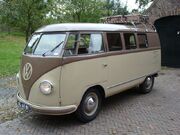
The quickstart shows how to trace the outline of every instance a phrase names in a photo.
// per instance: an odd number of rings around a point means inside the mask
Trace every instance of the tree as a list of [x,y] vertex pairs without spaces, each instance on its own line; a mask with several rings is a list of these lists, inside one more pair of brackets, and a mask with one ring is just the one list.
[[12,11],[14,11],[14,7],[12,6],[11,5],[12,1],[10,0],[2,0],[4,1],[0,1],[0,20],[1,24],[5,24],[7,26],[8,30],[9,33],[10,31],[10,27],[15,25],[14,15]]
[[112,13],[114,6],[114,0],[106,0],[105,3],[105,7],[104,5],[106,12],[107,17],[108,16],[112,15]]
[[48,0],[44,1],[46,0],[4,0],[1,5],[0,13],[2,22],[12,27],[17,27],[25,33],[27,42],[29,35],[33,33],[35,29],[43,24],[47,14],[49,11],[52,1]]
[[120,0],[116,0],[115,6],[114,7],[114,11],[113,15],[125,15],[129,14],[129,13],[127,9],[127,3],[124,7],[121,3]]
[[139,8],[145,7],[148,3],[152,2],[154,0],[136,0],[136,3],[139,3]]
[[120,0],[56,0],[56,6],[58,7],[54,8],[56,11],[54,9],[53,13],[54,18],[58,18],[56,19],[60,21],[58,22],[99,22],[100,18],[104,16],[119,15],[121,14],[122,15],[128,14],[127,6],[122,6],[122,3],[121,5]]
[[34,30],[43,25],[48,24],[54,23],[73,22],[99,22],[101,17],[115,15],[123,15],[128,14],[127,7],[127,5],[123,6],[122,5],[120,1],[121,0],[0,0],[0,21],[8,26],[8,28],[17,28],[26,34],[26,42],[28,39],[29,35],[31,35],[34,31]]
[[[60,17],[57,17],[61,19],[65,22],[97,22],[101,16],[102,12],[102,8],[103,6],[101,1],[99,0],[58,0],[59,4],[60,5],[56,5],[60,8],[59,9],[57,8],[55,16],[57,15]],[[58,15],[62,14],[61,15],[61,16]]]
[[107,0],[103,2],[105,3],[104,6],[105,4],[104,9],[106,14],[105,15],[105,16],[118,15],[125,15],[129,13],[127,9],[127,5],[124,6],[122,5],[120,0]]

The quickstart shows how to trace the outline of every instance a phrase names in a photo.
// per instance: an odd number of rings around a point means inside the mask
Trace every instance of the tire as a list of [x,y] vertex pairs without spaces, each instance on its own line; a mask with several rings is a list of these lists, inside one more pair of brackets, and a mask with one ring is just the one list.
[[145,81],[141,84],[140,84],[139,88],[139,92],[143,94],[145,94],[151,92],[153,88],[154,82],[154,77],[153,76],[150,76],[146,77]]
[[86,123],[92,121],[94,119],[95,119],[99,112],[101,108],[102,102],[102,97],[99,91],[97,90],[99,89],[92,88],[90,89],[85,93],[77,110],[75,113],[77,117],[81,122]]

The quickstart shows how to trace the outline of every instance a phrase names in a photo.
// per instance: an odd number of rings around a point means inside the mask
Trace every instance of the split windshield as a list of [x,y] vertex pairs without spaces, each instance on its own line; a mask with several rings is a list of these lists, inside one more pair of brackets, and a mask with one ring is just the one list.
[[62,47],[64,43],[66,36],[66,34],[63,34],[59,33],[57,34],[34,34],[31,38],[24,51],[26,55],[27,54],[39,55],[46,56],[55,56],[59,55],[59,54],[62,49]]

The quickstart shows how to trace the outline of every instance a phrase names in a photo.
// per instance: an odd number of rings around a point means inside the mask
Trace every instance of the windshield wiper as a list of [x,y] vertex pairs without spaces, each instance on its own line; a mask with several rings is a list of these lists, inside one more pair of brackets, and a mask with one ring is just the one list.
[[64,41],[61,42],[52,49],[47,51],[48,52],[43,53],[42,56],[46,56],[46,54],[50,52],[51,53],[55,51]]

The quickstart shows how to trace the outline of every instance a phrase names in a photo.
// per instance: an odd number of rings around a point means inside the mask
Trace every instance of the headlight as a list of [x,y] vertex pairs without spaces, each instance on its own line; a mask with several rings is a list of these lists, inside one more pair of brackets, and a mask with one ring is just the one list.
[[42,83],[41,81],[39,88],[42,93],[46,95],[53,93],[52,92],[53,87],[51,83],[47,81],[43,81]]

